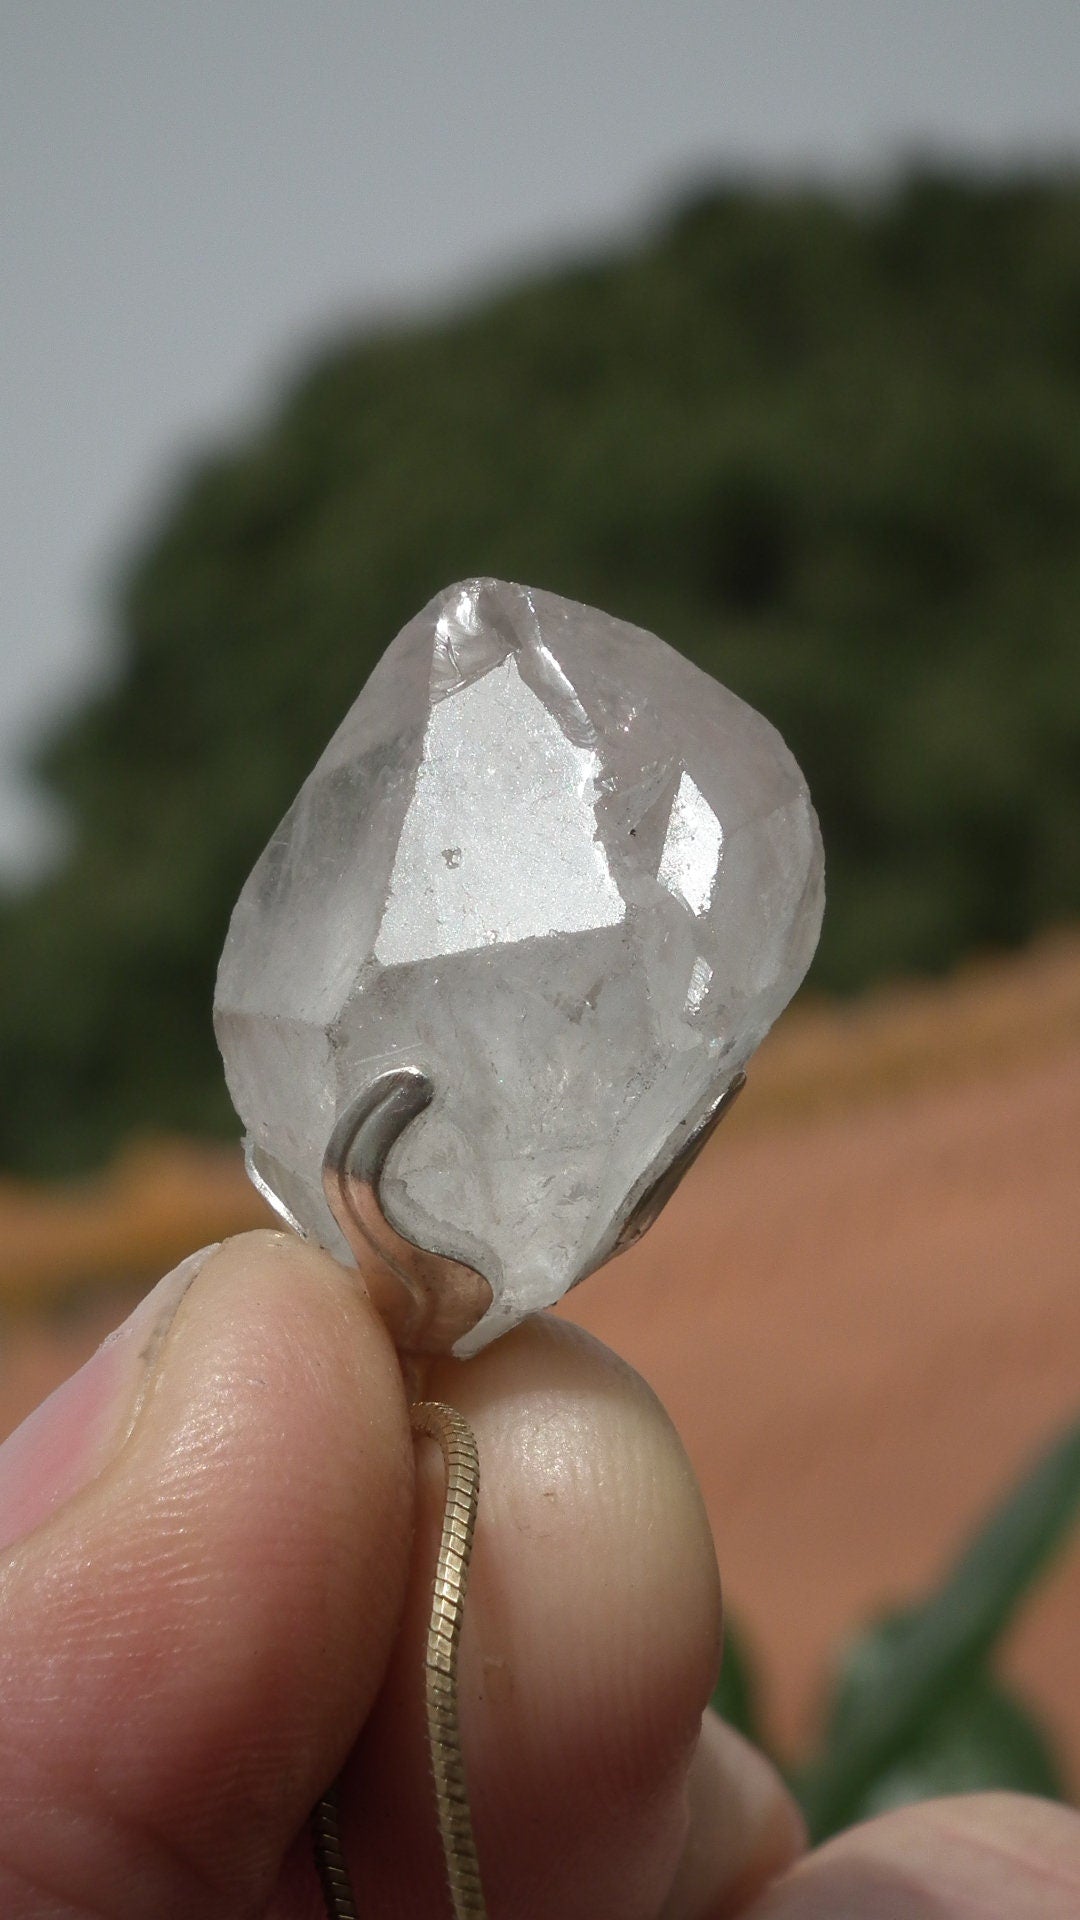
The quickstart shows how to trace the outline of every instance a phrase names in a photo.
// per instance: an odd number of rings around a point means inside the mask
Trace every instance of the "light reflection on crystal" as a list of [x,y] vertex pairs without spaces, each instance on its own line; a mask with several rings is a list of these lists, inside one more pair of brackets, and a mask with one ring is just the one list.
[[688,987],[685,1005],[687,1012],[693,1013],[699,1011],[704,1000],[714,971],[712,967],[704,957],[699,955],[695,960]]
[[658,874],[658,881],[675,896],[682,899],[694,914],[699,916],[709,909],[722,853],[723,833],[721,823],[689,773],[684,771],[674,798]]
[[626,908],[596,833],[594,793],[598,754],[571,743],[541,700],[522,680],[512,654],[497,666],[438,701],[430,712],[415,790],[401,832],[374,958],[385,967],[553,934],[576,933],[620,923]]

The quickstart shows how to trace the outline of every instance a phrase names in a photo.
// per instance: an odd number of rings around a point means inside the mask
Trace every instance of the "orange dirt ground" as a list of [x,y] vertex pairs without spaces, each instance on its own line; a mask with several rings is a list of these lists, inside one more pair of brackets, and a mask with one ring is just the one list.
[[[743,1622],[765,1675],[772,1728],[789,1751],[808,1738],[830,1648],[871,1610],[919,1593],[1031,1453],[1080,1407],[1080,937],[1060,936],[1017,960],[979,967],[945,984],[878,995],[844,1012],[812,1007],[789,1016],[763,1050],[740,1103],[647,1240],[574,1294],[565,1310],[636,1364],[670,1409],[704,1486],[732,1612]],[[53,1191],[0,1183],[0,1430],[6,1430],[85,1355],[141,1284],[191,1247],[264,1218],[232,1155],[175,1142],[137,1149],[100,1181]],[[1030,1603],[1006,1650],[1006,1668],[1057,1734],[1080,1784],[1080,1542]]]

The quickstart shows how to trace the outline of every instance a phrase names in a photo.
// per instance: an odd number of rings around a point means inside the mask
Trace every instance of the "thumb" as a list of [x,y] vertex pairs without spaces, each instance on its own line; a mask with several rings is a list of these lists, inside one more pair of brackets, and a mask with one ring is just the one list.
[[377,1691],[394,1636],[406,1581],[412,1506],[412,1458],[406,1406],[392,1346],[354,1276],[283,1234],[255,1233],[195,1256],[153,1290],[125,1326],[0,1449],[0,1910],[5,1916],[144,1920],[145,1914],[219,1917],[257,1911],[268,1897],[291,1839],[341,1763]]

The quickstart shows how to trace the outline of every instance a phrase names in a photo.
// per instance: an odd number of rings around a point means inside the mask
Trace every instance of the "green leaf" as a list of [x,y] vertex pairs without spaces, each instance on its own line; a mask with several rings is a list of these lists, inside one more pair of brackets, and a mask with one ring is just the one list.
[[820,1839],[854,1820],[880,1781],[905,1762],[952,1703],[979,1680],[994,1645],[1032,1584],[1062,1543],[1080,1508],[1080,1421],[1052,1446],[987,1521],[936,1593],[920,1607],[887,1621],[852,1647],[832,1702],[824,1751],[802,1774],[797,1786],[813,1837]]
[[763,1738],[756,1667],[748,1652],[741,1628],[734,1627],[730,1619],[725,1617],[723,1656],[721,1672],[711,1699],[712,1708],[730,1725],[758,1746],[763,1746]]
[[1029,1793],[1052,1799],[1066,1798],[1063,1777],[1050,1743],[1025,1707],[987,1674],[978,1675],[956,1694],[920,1738],[915,1740],[899,1762],[878,1777],[855,1810],[855,1817],[860,1819],[929,1797],[995,1789]]

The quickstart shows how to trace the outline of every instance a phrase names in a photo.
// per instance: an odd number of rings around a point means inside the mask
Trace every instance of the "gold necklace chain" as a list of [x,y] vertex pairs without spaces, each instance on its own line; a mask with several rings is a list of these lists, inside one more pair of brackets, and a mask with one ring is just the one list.
[[[459,1412],[435,1401],[418,1401],[411,1409],[413,1433],[436,1441],[442,1451],[446,1476],[446,1492],[425,1658],[425,1691],[429,1748],[435,1783],[438,1823],[455,1920],[487,1920],[471,1818],[459,1724],[457,1659],[479,1493],[479,1463],[475,1436]],[[312,1842],[328,1920],[358,1920],[358,1912],[344,1856],[337,1791],[333,1788],[317,1805],[311,1820]]]

